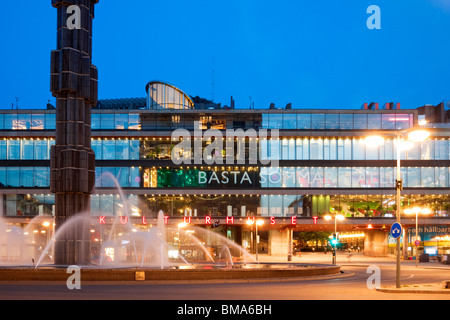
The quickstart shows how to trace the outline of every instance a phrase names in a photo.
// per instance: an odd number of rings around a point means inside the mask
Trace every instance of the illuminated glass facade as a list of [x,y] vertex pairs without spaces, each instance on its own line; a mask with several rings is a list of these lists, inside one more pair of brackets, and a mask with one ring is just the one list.
[[[115,109],[99,108],[92,111],[92,148],[96,155],[96,189],[91,198],[92,215],[118,216],[122,214],[124,201],[117,190],[118,185],[123,190],[126,202],[132,206],[134,215],[155,217],[161,209],[169,216],[182,217],[188,213],[193,216],[213,216],[310,217],[333,212],[341,212],[350,218],[367,217],[392,217],[394,213],[395,182],[397,173],[396,162],[395,134],[418,125],[418,110],[294,110],[290,109],[240,110],[221,108],[213,110],[197,109],[192,99],[176,87],[160,82],[150,82],[147,86],[147,107],[124,109],[109,100]],[[50,149],[55,143],[55,110],[3,110],[0,114],[0,204],[5,216],[53,215],[54,196],[49,192]],[[449,129],[433,130],[431,138],[414,146],[401,154],[402,164],[401,174],[404,181],[403,202],[405,206],[420,203],[431,203],[435,217],[448,217],[450,178],[450,138]],[[227,138],[226,133],[231,130],[278,131],[277,137],[239,137]],[[224,151],[208,155],[199,163],[195,162],[195,148],[207,149],[214,141],[224,144]],[[172,133],[179,128],[192,133],[190,148],[177,148],[184,141]],[[385,143],[378,147],[367,146],[363,138],[375,133],[385,136]],[[193,160],[187,165],[176,165],[172,160],[174,150],[186,160]],[[223,132],[223,137],[213,139],[202,137],[209,129]],[[228,165],[226,161],[229,149],[234,150],[231,157],[244,163]],[[255,150],[260,158],[257,164],[249,162]],[[206,164],[206,159],[223,160],[224,164]],[[277,161],[277,166],[271,166],[269,161]]]

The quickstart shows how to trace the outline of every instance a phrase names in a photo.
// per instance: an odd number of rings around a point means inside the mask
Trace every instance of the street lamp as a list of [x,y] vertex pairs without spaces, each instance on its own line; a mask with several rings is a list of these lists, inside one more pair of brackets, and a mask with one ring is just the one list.
[[[396,139],[396,145],[397,153],[396,151],[397,169],[396,192],[396,213],[397,223],[401,224],[401,213],[400,209],[401,205],[401,192],[403,189],[403,182],[401,176],[401,152],[407,150],[413,146],[413,142],[419,142],[424,141],[429,138],[431,134],[426,130],[414,128],[410,128],[410,129],[395,133]],[[397,240],[396,274],[396,289],[401,287],[400,279],[401,275],[401,241],[399,236]],[[366,145],[373,147],[378,147],[384,144],[384,138],[379,136],[370,136],[365,139]],[[406,134],[408,135],[409,141],[404,139]]]
[[254,225],[255,225],[255,230],[256,244],[255,248],[256,258],[257,263],[259,261],[258,258],[258,247],[259,241],[258,230],[258,226],[262,226],[264,224],[264,220],[260,220],[262,219],[256,221],[254,220],[248,219],[246,223],[246,224],[251,226]]
[[[333,239],[337,240],[337,221],[344,221],[345,219],[345,217],[344,216],[340,214],[337,214],[334,216],[335,228],[334,232],[335,238]],[[337,254],[337,250],[336,249],[337,243],[332,243],[332,246],[334,249],[332,261],[333,265],[336,265]],[[334,218],[330,215],[327,215],[323,218],[327,221],[329,221],[333,219]]]
[[[416,232],[415,241],[418,241],[418,218],[419,214],[428,215],[432,213],[430,209],[426,208],[423,208],[415,207],[412,209],[406,209],[404,210],[405,214],[411,215],[414,214],[416,215],[416,229],[415,234]],[[416,267],[418,267],[418,247],[416,244],[416,255],[415,253],[416,259]]]

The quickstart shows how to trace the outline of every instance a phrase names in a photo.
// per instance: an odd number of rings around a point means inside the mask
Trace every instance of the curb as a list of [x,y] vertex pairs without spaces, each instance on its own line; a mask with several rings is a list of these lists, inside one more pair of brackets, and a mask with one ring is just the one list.
[[423,289],[424,285],[417,285],[417,286],[422,288],[404,288],[406,287],[400,288],[387,287],[385,288],[378,288],[375,290],[379,292],[390,293],[400,293],[421,294],[450,294],[450,290],[448,289],[428,289],[424,288]]

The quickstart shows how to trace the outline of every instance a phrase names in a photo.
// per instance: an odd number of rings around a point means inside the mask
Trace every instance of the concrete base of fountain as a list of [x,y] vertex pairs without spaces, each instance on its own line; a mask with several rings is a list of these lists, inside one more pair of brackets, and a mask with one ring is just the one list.
[[[189,268],[153,269],[126,268],[122,269],[99,269],[87,267],[81,268],[81,281],[86,282],[113,282],[156,281],[187,281],[222,280],[278,279],[339,275],[341,268],[340,266],[295,264],[267,264],[263,265],[235,265],[231,268],[220,268],[216,266],[203,265]],[[57,281],[66,282],[71,275],[67,271],[66,267],[50,267],[32,268],[9,267],[0,268],[0,281]]]

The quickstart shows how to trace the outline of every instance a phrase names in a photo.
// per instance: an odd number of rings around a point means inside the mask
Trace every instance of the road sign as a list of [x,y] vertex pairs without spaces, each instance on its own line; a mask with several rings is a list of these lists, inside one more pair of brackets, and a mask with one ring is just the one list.
[[415,246],[420,246],[421,242],[418,240],[415,241]]
[[402,233],[402,225],[400,223],[396,223],[392,225],[391,230],[391,234],[394,239],[399,239]]

